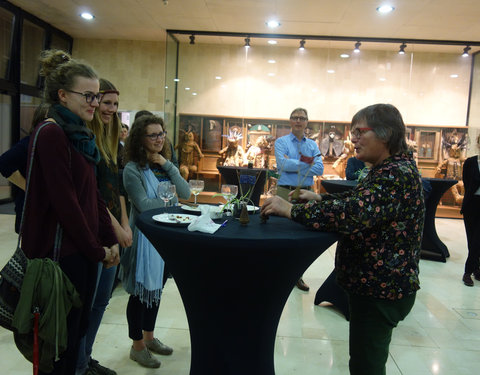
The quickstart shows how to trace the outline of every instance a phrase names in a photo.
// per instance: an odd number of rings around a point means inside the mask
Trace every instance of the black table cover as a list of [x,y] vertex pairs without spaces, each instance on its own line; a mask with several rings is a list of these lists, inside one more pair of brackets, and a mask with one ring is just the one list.
[[152,220],[152,216],[165,210],[158,209],[145,212],[138,217],[137,225],[159,252],[167,263],[179,289],[185,308],[189,324],[191,343],[191,375],[233,374],[238,375],[274,375],[274,346],[277,327],[285,303],[294,285],[311,263],[338,239],[334,234],[312,231],[285,218],[271,217],[266,224],[260,223],[260,215],[250,215],[250,225],[241,226],[237,219],[230,219],[225,227],[221,227],[215,234],[206,234],[199,232],[189,232],[186,227],[163,225]]
[[[446,262],[446,258],[450,256],[447,246],[440,240],[436,231],[435,222],[435,215],[438,204],[442,196],[449,188],[457,183],[457,180],[430,178],[422,178],[423,181],[429,183],[432,189],[425,200],[425,215],[423,236],[421,248],[421,257],[424,259]],[[338,180],[322,180],[322,184],[328,193],[337,193],[349,190],[355,187],[357,183],[356,181]]]

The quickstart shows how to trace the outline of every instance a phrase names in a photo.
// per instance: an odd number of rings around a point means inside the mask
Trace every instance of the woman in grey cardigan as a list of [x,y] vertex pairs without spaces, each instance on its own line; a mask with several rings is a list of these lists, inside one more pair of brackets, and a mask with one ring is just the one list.
[[[180,175],[178,168],[170,161],[160,154],[165,142],[166,133],[162,118],[153,115],[140,117],[134,122],[126,143],[126,155],[128,162],[123,171],[123,181],[131,203],[129,222],[133,232],[133,243],[131,247],[126,249],[122,257],[121,264],[123,268],[123,286],[130,296],[127,306],[127,318],[129,329],[129,336],[133,341],[132,347],[130,351],[130,358],[145,367],[156,368],[160,367],[160,362],[151,355],[151,351],[159,354],[168,355],[174,351],[154,337],[154,328],[159,306],[162,289],[168,275],[164,261],[156,250],[141,232],[135,227],[135,222],[138,215],[147,210],[165,206],[163,200],[157,196],[157,188],[160,181],[169,181],[176,186],[176,190],[179,197],[187,200],[190,196],[190,189],[188,184]],[[176,196],[172,201],[176,203]]]

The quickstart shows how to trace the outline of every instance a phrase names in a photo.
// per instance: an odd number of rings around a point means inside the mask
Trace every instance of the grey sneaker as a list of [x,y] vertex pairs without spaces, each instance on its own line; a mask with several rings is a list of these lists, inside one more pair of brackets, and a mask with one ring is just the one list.
[[163,355],[170,355],[173,353],[173,349],[170,347],[164,344],[159,340],[155,338],[151,341],[144,340],[144,342],[147,348],[151,351],[158,354]]
[[139,351],[134,350],[133,346],[132,345],[130,352],[130,359],[131,359],[136,362],[145,367],[150,368],[159,368],[161,364],[157,359],[153,357],[148,348],[144,348],[143,350]]

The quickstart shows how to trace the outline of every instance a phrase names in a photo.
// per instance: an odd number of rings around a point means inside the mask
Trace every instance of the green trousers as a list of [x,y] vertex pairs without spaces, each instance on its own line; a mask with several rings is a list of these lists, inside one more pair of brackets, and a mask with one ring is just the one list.
[[388,300],[382,300],[357,295],[349,294],[350,320],[349,346],[350,358],[349,365],[350,371],[350,375],[386,375],[386,365],[393,328],[397,326],[398,322],[404,319],[412,309],[416,295],[415,293],[399,300],[392,301]]

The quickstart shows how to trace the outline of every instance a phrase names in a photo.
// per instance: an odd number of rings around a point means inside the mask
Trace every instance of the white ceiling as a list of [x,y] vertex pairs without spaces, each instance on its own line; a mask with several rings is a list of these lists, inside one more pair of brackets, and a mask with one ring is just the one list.
[[[405,39],[423,39],[469,41],[480,42],[480,0],[253,0],[169,0],[166,6],[162,0],[9,0],[15,5],[33,14],[75,38],[119,39],[155,41],[165,41],[165,29],[210,31],[215,32],[266,33],[300,35],[342,36]],[[196,36],[196,43],[243,43],[243,38],[209,37]],[[449,52],[455,53],[464,47],[413,46],[409,45],[409,49]],[[316,42],[307,40],[306,46],[350,47],[351,42]],[[393,13],[382,15],[376,12],[376,7],[387,2],[396,7]],[[268,28],[264,22],[273,17],[281,21],[281,26],[274,30]],[[82,11],[90,11],[96,18],[92,21],[86,21],[78,16]],[[281,41],[285,45],[298,45],[299,40]],[[266,40],[252,40],[252,46],[256,43],[266,44]],[[375,48],[373,44],[363,43],[362,48]],[[188,43],[188,35],[179,38]],[[480,49],[472,46],[472,52]],[[395,43],[392,48],[399,49]]]

